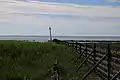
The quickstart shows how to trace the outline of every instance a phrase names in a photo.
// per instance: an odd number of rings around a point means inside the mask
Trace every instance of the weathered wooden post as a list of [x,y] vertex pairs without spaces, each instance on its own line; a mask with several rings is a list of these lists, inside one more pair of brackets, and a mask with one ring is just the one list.
[[108,80],[110,80],[110,71],[111,63],[110,65],[111,58],[111,54],[110,45],[109,43],[107,48],[109,49],[107,49],[108,53],[107,52],[108,60]]
[[66,42],[67,46],[68,49],[70,47],[69,42]]
[[76,42],[74,42],[73,46],[74,44],[74,49],[75,51]]
[[69,42],[66,42],[66,46],[69,47]]
[[75,42],[75,49],[77,53],[77,48],[78,44],[79,43]]
[[81,47],[81,42],[79,45],[80,49],[79,47],[80,51],[80,55],[82,50]]
[[72,47],[72,43],[70,41],[69,45],[70,43],[70,47]]
[[74,53],[74,42],[72,42],[72,50]]
[[[94,66],[96,63],[96,43],[94,43]],[[94,71],[95,73],[95,68]]]
[[72,42],[72,48],[74,48],[74,42]]
[[3,48],[4,50],[3,44],[0,44],[0,50],[1,48],[0,53],[2,55],[4,55],[4,53],[3,50],[4,52]]
[[86,52],[85,53],[85,57],[87,57],[87,44],[86,42],[85,50]]

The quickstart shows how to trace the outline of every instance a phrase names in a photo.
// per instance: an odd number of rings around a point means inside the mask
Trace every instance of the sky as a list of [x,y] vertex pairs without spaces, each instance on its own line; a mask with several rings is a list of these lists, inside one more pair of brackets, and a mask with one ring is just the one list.
[[49,32],[48,27],[52,27],[52,35],[57,36],[72,36],[91,35],[111,35],[111,36],[115,35],[119,36],[120,34],[120,0],[0,0],[0,35],[40,35],[44,36],[49,35]]

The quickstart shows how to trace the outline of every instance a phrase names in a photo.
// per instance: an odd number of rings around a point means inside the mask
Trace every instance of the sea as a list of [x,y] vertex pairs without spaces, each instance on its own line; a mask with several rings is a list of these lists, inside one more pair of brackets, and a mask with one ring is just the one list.
[[[120,41],[120,36],[52,36],[53,39],[66,40],[95,40],[104,41],[102,40],[111,41]],[[23,40],[34,41],[45,42],[49,40],[49,36],[0,36],[0,40]]]

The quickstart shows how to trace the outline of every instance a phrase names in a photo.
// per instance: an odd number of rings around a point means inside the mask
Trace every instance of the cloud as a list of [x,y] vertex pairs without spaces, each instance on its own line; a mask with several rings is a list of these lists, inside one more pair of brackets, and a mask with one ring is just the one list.
[[[7,5],[2,5],[2,7],[4,8],[0,8],[0,10],[2,9],[2,11],[17,13],[22,13],[20,12],[29,13],[42,13],[40,12],[44,13],[43,12],[47,13],[47,11],[50,15],[50,13],[54,14],[52,13],[58,14],[62,14],[75,15],[79,16],[92,17],[120,17],[119,13],[120,15],[120,12],[117,10],[120,10],[120,7],[103,6],[94,6],[80,5],[70,4],[72,5],[63,3],[58,3],[42,2],[31,2],[17,1],[13,1],[16,3],[7,3]],[[12,1],[14,0],[10,0]]]
[[[1,4],[0,11],[0,33],[3,34],[36,34],[47,35],[48,33],[47,28],[49,27],[47,26],[52,26],[54,35],[76,35],[87,34],[91,35],[100,34],[113,34],[117,35],[118,33],[120,36],[119,27],[117,26],[120,26],[120,7],[102,6],[97,6],[81,5],[62,3],[56,3],[46,2],[32,1],[26,0],[28,1],[20,0],[0,0],[0,6]],[[9,30],[4,30],[7,28]]]
[[[96,20],[101,20],[105,19],[108,20],[112,20],[110,19],[116,20],[120,19],[120,14],[119,16],[120,12],[120,7],[101,6],[94,6],[78,5],[72,4],[58,3],[42,2],[27,2],[19,0],[20,1],[11,0],[7,0],[3,1],[1,0],[0,5],[1,5],[0,12],[1,12],[0,15],[1,19],[0,17],[0,23],[1,22],[6,19],[6,21],[11,20],[13,16],[15,18],[16,16],[18,20],[18,17],[25,17],[23,20],[27,21],[29,20],[25,20],[28,19],[30,20],[30,18],[32,19],[33,17],[36,18],[36,16],[45,14],[48,15],[53,15],[64,16],[68,16],[79,17],[83,19]],[[26,17],[24,16],[27,16],[27,18]],[[7,18],[8,16],[8,20]],[[29,18],[28,17],[29,15]]]
[[120,0],[108,0],[106,1],[114,2],[118,2],[119,4]]

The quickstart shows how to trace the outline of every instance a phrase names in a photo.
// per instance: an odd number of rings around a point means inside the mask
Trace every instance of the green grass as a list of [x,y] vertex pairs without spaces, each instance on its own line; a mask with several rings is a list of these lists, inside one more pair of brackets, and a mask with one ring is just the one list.
[[[2,40],[4,41],[0,41],[0,80],[6,80],[7,77],[13,78],[17,78],[15,79],[10,79],[13,80],[26,80],[25,78],[27,77],[31,78],[27,80],[49,80],[50,80],[51,72],[52,74],[52,69],[54,61],[55,56],[58,60],[59,67],[61,72],[61,77],[62,75],[63,80],[79,80],[87,70],[88,68],[87,66],[83,68],[80,72],[76,73],[75,70],[76,70],[75,65],[74,63],[70,63],[70,62],[73,58],[77,56],[72,50],[71,48],[68,48],[64,45],[54,43],[46,42],[45,43],[39,42],[33,42],[15,41],[8,41]],[[78,77],[78,79],[71,79],[74,77]],[[81,63],[81,60],[78,62]],[[90,79],[93,80],[93,79],[94,78]]]
[[[0,45],[1,50],[0,51],[0,79],[5,80],[5,78],[8,74],[11,77],[21,77],[23,80],[24,76],[28,76],[33,78],[33,80],[44,80],[48,79],[48,78],[51,73],[51,69],[53,65],[54,61],[54,58],[57,57],[59,64],[60,67],[63,72],[65,75],[67,79],[72,72],[73,68],[72,64],[69,63],[69,62],[73,57],[74,55],[69,48],[68,50],[65,45],[63,45],[52,43],[44,42],[46,43],[36,42],[32,42],[14,41],[0,41],[0,43],[3,45]],[[66,72],[70,74],[68,74],[64,73]]]

